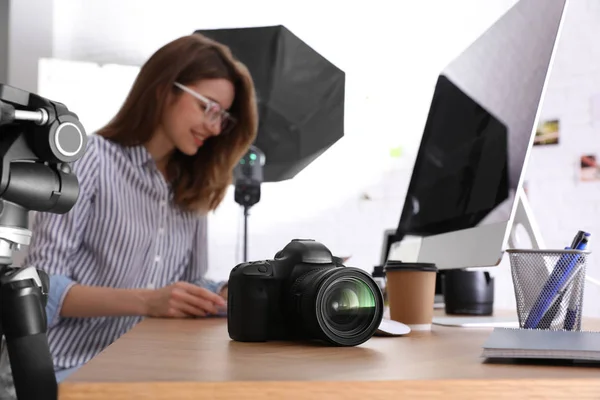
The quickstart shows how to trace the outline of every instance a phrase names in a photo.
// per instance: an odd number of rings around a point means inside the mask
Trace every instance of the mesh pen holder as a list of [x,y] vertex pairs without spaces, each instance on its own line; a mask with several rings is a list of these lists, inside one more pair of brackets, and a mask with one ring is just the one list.
[[506,251],[509,255],[519,323],[520,327],[526,329],[581,330],[581,321],[588,251],[572,250],[551,250],[511,249]]

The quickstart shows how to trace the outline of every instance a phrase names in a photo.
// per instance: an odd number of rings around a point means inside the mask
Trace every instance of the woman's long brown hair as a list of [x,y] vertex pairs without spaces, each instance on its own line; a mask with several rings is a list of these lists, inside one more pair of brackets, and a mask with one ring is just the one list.
[[159,125],[167,102],[169,91],[180,92],[174,85],[176,81],[185,85],[204,79],[215,79],[220,78],[229,80],[235,86],[235,97],[229,112],[237,121],[232,130],[224,135],[219,135],[206,141],[194,156],[188,156],[176,150],[167,163],[166,173],[173,191],[175,204],[186,211],[208,212],[216,209],[224,197],[232,178],[233,169],[255,139],[257,132],[258,118],[254,84],[247,68],[232,55],[229,48],[198,34],[192,34],[172,41],[154,53],[141,69],[124,103],[117,114],[106,126],[96,133],[123,146],[139,146],[150,140],[155,128]]

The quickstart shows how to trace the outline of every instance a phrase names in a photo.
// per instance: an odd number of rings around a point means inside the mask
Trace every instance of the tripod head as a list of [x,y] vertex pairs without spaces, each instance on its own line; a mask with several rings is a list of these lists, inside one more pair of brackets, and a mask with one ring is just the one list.
[[87,145],[87,135],[77,116],[64,105],[14,87],[0,84],[0,339],[5,336],[16,394],[18,399],[57,399],[57,385],[46,335],[47,326],[45,310],[49,288],[48,275],[34,267],[18,268],[12,266],[12,252],[30,244],[29,211],[36,211],[63,214],[71,210],[79,196],[79,185],[76,176],[71,173],[70,164],[83,156]]
[[[30,234],[28,230],[28,211],[37,211],[59,213],[66,213],[75,205],[79,194],[78,180],[71,174],[69,163],[76,161],[84,154],[87,143],[87,136],[83,127],[75,114],[69,111],[64,105],[7,85],[0,85],[0,241],[8,242],[14,247],[29,244]],[[10,255],[4,247],[0,245],[0,261]]]

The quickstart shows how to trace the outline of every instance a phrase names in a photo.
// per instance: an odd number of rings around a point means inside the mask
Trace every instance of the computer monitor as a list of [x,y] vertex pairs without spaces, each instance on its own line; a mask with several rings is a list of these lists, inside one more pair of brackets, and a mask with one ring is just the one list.
[[521,200],[521,188],[529,151],[532,146],[540,109],[567,0],[520,0],[480,37],[444,69],[438,78],[397,231],[397,237],[410,235],[422,237],[418,261],[435,263],[440,270],[447,269],[494,266],[500,263]]

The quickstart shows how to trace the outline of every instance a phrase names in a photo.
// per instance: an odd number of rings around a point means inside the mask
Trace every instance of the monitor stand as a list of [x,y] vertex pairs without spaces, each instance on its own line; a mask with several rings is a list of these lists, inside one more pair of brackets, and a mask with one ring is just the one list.
[[[521,187],[516,194],[516,208],[514,217],[509,225],[507,242],[510,248],[524,248],[541,249],[545,248],[542,236],[534,217],[528,200],[524,191]],[[496,327],[519,328],[518,318],[515,309],[514,313],[506,315],[483,316],[453,315],[437,316],[433,318],[432,324],[446,326],[472,328],[485,328]]]
[[526,193],[522,187],[516,192],[516,201],[517,205],[514,217],[512,220],[512,225],[509,225],[509,234],[508,243],[511,248],[522,248],[541,249],[545,248],[542,236],[532,211]]
[[[510,248],[533,249],[546,249],[542,236],[536,223],[526,195],[522,188],[518,194],[518,201],[517,208],[508,240]],[[585,276],[586,281],[600,287],[600,281],[587,275]],[[526,235],[528,239],[523,240]],[[544,270],[543,272],[548,272]]]

